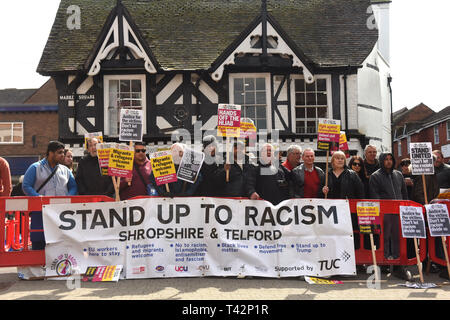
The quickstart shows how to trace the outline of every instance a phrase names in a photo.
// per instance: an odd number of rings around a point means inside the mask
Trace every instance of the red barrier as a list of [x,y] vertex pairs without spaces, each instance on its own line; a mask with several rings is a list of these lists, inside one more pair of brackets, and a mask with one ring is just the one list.
[[[442,249],[443,247],[441,237],[432,237],[429,233],[429,229],[427,228],[428,243],[429,257],[432,261],[439,264],[443,266],[447,265],[445,258],[445,254]],[[446,199],[435,199],[430,203],[437,204],[446,204],[450,213],[450,200]],[[446,237],[446,249],[449,254],[450,252],[450,237]],[[438,258],[438,252],[437,248],[438,248],[442,256]]]
[[[417,259],[414,252],[414,257],[408,258],[407,240],[414,241],[402,237],[401,225],[400,221],[399,210],[399,206],[405,206],[424,207],[420,204],[412,201],[394,200],[377,200],[373,199],[363,200],[351,199],[349,202],[352,215],[356,215],[357,211],[356,207],[358,202],[366,201],[380,204],[380,224],[381,228],[380,232],[374,234],[374,237],[379,238],[379,244],[375,252],[377,265],[413,265],[417,264]],[[386,259],[384,255],[384,243],[383,239],[384,235],[383,229],[384,217],[385,214],[393,214],[398,215],[399,223],[399,228],[398,232],[399,236],[400,251],[400,255],[398,259],[390,260]],[[356,263],[357,265],[368,264],[373,264],[372,251],[371,252],[370,242],[368,243],[369,236],[364,237],[359,231],[358,226],[354,224],[354,236],[360,240],[355,243],[355,251]],[[426,239],[419,239],[420,255],[420,260],[423,261],[426,257]],[[354,217],[353,221],[357,221],[356,217]],[[414,248],[414,243],[412,242],[412,248]],[[366,248],[363,246],[366,241]],[[423,207],[423,214],[425,211]]]
[[[33,265],[45,265],[45,250],[31,250],[30,232],[41,232],[44,230],[30,230],[30,222],[29,213],[35,211],[42,211],[42,206],[50,204],[77,203],[106,202],[114,202],[114,199],[104,196],[72,196],[70,197],[0,197],[0,245],[0,263],[0,267],[28,266]],[[9,219],[5,220],[10,215],[14,215],[14,219]]]

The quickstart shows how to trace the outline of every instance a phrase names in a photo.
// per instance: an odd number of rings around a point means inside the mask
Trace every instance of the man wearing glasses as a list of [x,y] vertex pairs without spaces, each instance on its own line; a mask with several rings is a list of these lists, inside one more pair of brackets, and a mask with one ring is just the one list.
[[76,173],[76,179],[79,195],[103,195],[113,197],[114,195],[114,188],[111,176],[102,175],[98,160],[97,149],[98,140],[95,137],[87,140],[87,153],[80,161]]
[[147,187],[150,183],[151,166],[151,162],[146,156],[146,147],[144,143],[140,142],[134,142],[134,153],[133,174],[132,178],[121,179],[120,186],[120,199],[123,200],[129,199],[138,196],[148,195]]

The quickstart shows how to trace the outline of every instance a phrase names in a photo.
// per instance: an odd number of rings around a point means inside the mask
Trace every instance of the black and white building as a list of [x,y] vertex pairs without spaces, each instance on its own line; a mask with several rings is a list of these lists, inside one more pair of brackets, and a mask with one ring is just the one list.
[[107,142],[117,140],[119,108],[133,108],[143,110],[145,120],[144,129],[144,141],[156,145],[170,144],[171,133],[180,127],[192,131],[201,124],[202,130],[213,130],[217,124],[217,104],[222,103],[234,103],[242,105],[242,116],[252,118],[259,129],[278,130],[280,134],[279,149],[284,150],[293,142],[305,147],[316,148],[317,118],[332,118],[341,120],[341,128],[346,132],[352,154],[360,153],[367,143],[375,144],[381,150],[391,150],[390,118],[391,106],[389,63],[389,1],[347,0],[148,0],[62,0],[47,43],[37,70],[41,75],[50,76],[56,81],[59,99],[59,137],[81,155],[82,138],[85,133],[102,131]]

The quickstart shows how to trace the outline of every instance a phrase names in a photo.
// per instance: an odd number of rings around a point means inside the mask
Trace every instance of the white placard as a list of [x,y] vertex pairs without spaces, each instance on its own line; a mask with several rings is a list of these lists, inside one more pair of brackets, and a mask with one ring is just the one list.
[[119,141],[142,141],[143,135],[143,111],[135,109],[121,109],[120,116],[120,122]]
[[400,215],[402,234],[403,238],[426,238],[425,221],[424,222],[423,212],[421,207],[404,206],[400,206]]
[[450,224],[448,210],[447,206],[444,204],[432,204],[428,205],[425,205],[429,230],[432,237],[445,236],[450,236]]
[[432,153],[432,147],[430,142],[425,142],[423,143],[410,143],[410,151],[412,170],[412,175],[434,175],[434,167]]

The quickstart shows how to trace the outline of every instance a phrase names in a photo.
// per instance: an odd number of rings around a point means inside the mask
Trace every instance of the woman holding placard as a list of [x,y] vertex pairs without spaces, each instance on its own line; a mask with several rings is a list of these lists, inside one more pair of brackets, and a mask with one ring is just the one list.
[[345,154],[341,151],[336,151],[331,158],[331,163],[332,169],[328,173],[328,186],[324,186],[322,190],[324,194],[327,194],[329,199],[364,199],[364,186],[357,174],[346,166],[346,159]]

